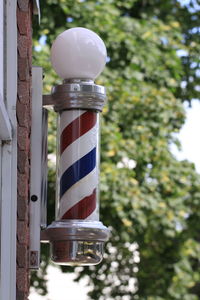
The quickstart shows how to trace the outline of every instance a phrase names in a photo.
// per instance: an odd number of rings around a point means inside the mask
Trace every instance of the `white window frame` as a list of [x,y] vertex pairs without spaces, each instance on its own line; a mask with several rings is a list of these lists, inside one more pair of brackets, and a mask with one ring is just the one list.
[[12,139],[12,130],[11,125],[7,111],[4,103],[3,94],[1,90],[0,91],[0,140],[3,141],[7,141]]
[[0,299],[12,300],[16,300],[16,238],[17,194],[17,133],[16,110],[17,88],[17,24],[16,13],[17,7],[16,0],[1,0],[0,3],[0,91],[1,95],[0,104],[0,184],[0,253]]
[[4,102],[4,81],[5,83],[4,74],[4,10],[5,8],[4,1],[0,1],[0,140],[11,140],[12,135],[10,122],[9,119]]

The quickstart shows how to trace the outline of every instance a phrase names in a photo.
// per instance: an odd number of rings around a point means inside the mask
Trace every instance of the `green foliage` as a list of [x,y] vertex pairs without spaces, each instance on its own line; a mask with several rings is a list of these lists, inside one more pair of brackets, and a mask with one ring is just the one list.
[[[77,280],[83,276],[89,275],[90,284],[93,288],[89,295],[93,299],[128,299],[151,300],[176,299],[195,300],[200,298],[200,275],[198,270],[200,262],[199,230],[198,226],[200,215],[200,176],[196,173],[192,164],[186,161],[177,161],[170,151],[171,144],[180,146],[175,134],[179,131],[185,120],[185,115],[182,102],[197,97],[199,81],[199,39],[197,29],[199,12],[196,1],[188,1],[188,6],[182,6],[178,1],[172,0],[163,1],[159,0],[101,0],[97,1],[89,0],[82,1],[74,0],[48,0],[42,3],[42,18],[40,27],[35,25],[34,36],[35,34],[34,46],[40,46],[39,36],[46,36],[46,44],[41,47],[40,51],[35,51],[34,58],[35,64],[43,66],[45,74],[45,92],[50,92],[50,87],[59,81],[49,64],[49,46],[58,34],[66,29],[77,26],[87,27],[98,33],[105,40],[110,60],[103,74],[98,78],[97,83],[107,86],[108,102],[103,112],[102,121],[101,172],[101,220],[112,229],[112,235],[106,247],[105,259],[99,266],[87,268],[76,268]],[[49,179],[49,198],[53,212],[54,184],[55,168],[52,168]],[[55,143],[55,116],[51,115],[50,140],[50,150],[54,151],[51,143]],[[34,275],[33,279],[34,285],[43,288],[43,281]],[[44,273],[49,258],[44,255],[44,269]],[[62,268],[64,272],[74,270]]]

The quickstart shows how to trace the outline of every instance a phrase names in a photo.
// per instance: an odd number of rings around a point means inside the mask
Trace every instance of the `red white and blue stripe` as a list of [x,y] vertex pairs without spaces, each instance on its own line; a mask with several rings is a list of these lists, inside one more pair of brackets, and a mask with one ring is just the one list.
[[71,110],[69,111],[63,111],[60,116],[60,156],[59,169],[58,171],[60,183],[59,198],[60,199],[59,204],[58,219],[77,219],[98,220],[97,194],[98,180],[97,152],[98,142],[98,114],[92,111],[76,110]]

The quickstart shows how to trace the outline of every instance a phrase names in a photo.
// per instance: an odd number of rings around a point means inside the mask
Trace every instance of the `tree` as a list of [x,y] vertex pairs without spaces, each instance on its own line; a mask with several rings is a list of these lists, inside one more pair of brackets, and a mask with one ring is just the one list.
[[[200,42],[198,34],[199,30],[198,18],[199,14],[199,1],[189,1],[184,5],[175,0],[126,0],[101,0],[97,1],[89,0],[82,1],[74,0],[62,1],[49,0],[41,3],[42,13],[41,26],[34,29],[35,63],[44,67],[45,77],[45,91],[49,92],[51,86],[58,81],[47,60],[50,45],[57,35],[64,30],[76,26],[86,27],[98,33],[106,43],[109,61],[103,74],[98,78],[97,83],[107,86],[108,102],[103,112],[102,125],[101,168],[101,213],[103,222],[112,229],[112,235],[106,247],[106,254],[103,263],[98,266],[87,268],[74,268],[78,278],[89,275],[90,284],[94,287],[89,295],[93,299],[128,299],[151,300],[174,299],[195,300],[200,298],[200,275],[198,270],[200,262],[199,228],[200,208],[200,177],[196,172],[193,164],[186,161],[178,161],[171,152],[171,144],[181,148],[176,136],[185,120],[183,101],[190,101],[198,96],[200,78],[199,73],[199,50]],[[43,287],[43,280],[40,273],[40,277],[33,276],[33,284]],[[54,170],[52,169],[49,188],[52,196]],[[53,134],[54,124],[52,116],[51,141],[55,141]],[[44,271],[49,260],[44,256]]]

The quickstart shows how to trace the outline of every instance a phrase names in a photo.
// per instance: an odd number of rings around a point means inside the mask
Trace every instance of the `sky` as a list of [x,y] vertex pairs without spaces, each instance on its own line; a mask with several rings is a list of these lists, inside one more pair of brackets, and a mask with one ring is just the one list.
[[88,300],[87,293],[89,289],[90,288],[86,287],[87,281],[88,280],[82,280],[78,283],[74,282],[73,279],[74,277],[75,279],[75,275],[70,273],[69,274],[65,274],[61,272],[59,268],[52,265],[48,267],[48,273],[47,277],[48,281],[47,285],[48,289],[49,292],[47,296],[39,296],[32,288],[29,298],[29,300],[64,300],[68,299],[73,300]]
[[[51,265],[48,268],[48,273],[47,277],[48,281],[48,285],[47,283],[49,294],[46,296],[40,296],[32,290],[28,300],[64,300],[68,299],[73,300],[87,300],[87,293],[90,289],[86,285],[88,280],[83,280],[79,283],[73,282],[74,274],[63,274],[58,268]],[[187,159],[195,164],[197,170],[200,174],[200,101],[196,100],[192,100],[192,108],[189,108],[187,103],[185,107],[187,114],[186,122],[178,136],[181,142],[182,146],[182,151],[180,152],[174,147],[170,148],[178,160]]]
[[200,133],[199,135],[200,127],[200,101],[198,100],[193,100],[192,102],[192,106],[190,109],[186,103],[185,106],[187,114],[187,118],[185,124],[178,135],[179,140],[180,139],[182,146],[182,151],[178,152],[175,147],[172,147],[172,151],[179,160],[186,159],[187,159],[195,164],[196,169],[199,174],[200,172]]

